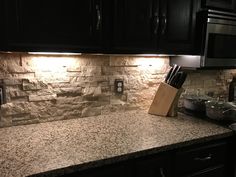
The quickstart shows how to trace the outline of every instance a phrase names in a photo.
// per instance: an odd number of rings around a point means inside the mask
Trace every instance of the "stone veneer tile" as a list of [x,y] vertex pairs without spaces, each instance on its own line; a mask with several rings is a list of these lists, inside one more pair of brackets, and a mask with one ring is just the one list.
[[32,102],[48,101],[52,100],[56,100],[57,95],[55,94],[51,95],[46,95],[42,96],[36,95],[29,95],[29,101]]
[[[23,53],[15,53],[11,54],[0,54],[0,78],[6,87],[7,98],[7,103],[1,106],[0,115],[0,127],[43,122],[72,118],[76,118],[106,114],[116,111],[121,111],[141,109],[148,109],[159,85],[164,79],[169,68],[169,59],[166,57],[150,57],[102,55],[58,56],[31,55]],[[184,85],[185,91],[182,96],[198,92],[201,94],[208,94],[216,97],[227,98],[228,85],[232,77],[236,70],[213,70],[209,71],[194,71],[190,72]],[[124,91],[123,95],[117,95],[114,91],[114,83],[115,79],[122,79],[124,82]]]

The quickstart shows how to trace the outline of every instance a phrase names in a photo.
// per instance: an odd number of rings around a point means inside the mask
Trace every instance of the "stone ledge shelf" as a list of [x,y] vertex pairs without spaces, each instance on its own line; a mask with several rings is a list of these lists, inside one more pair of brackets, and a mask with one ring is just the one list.
[[62,174],[65,172],[71,172],[76,168],[85,169],[94,166],[99,166],[131,158],[168,150],[198,142],[202,142],[227,137],[232,136],[233,132],[227,128],[181,114],[177,117],[173,118],[149,115],[146,111],[130,111],[125,113],[116,113],[108,115],[78,119],[67,120],[37,124],[4,128],[0,128],[0,171],[1,177],[19,177],[32,175],[40,173],[45,173],[52,176]]

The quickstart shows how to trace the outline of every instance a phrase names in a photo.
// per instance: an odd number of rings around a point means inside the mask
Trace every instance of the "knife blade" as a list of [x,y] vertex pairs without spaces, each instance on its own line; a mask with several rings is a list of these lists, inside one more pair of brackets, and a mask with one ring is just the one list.
[[182,74],[179,72],[178,73],[177,72],[171,80],[170,85],[176,88],[177,88],[178,83]]

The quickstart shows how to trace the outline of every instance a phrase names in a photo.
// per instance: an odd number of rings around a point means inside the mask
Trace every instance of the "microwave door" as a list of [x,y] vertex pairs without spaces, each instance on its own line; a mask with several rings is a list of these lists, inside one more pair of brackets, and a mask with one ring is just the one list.
[[[205,45],[204,54],[202,57],[202,60],[201,65],[205,67],[215,67],[219,66],[232,67],[236,67],[236,51],[234,47],[235,45],[236,47],[236,26],[236,22],[227,20],[227,21],[220,19],[215,19],[214,23],[208,23],[207,25],[207,29]],[[220,24],[216,24],[216,20],[220,20]],[[225,21],[226,24],[222,23]],[[228,23],[233,23],[231,24]]]

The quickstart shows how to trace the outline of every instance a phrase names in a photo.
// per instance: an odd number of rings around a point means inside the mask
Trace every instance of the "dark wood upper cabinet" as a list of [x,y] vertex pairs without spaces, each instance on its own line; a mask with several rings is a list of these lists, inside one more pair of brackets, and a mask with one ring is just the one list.
[[127,51],[133,53],[149,53],[147,52],[165,54],[190,54],[194,53],[194,39],[195,31],[196,13],[200,6],[197,0],[137,0],[115,0],[114,23],[114,29],[113,42],[115,50]]
[[7,27],[8,31],[7,35],[8,41],[8,46],[10,49],[23,50],[32,50],[67,51],[71,50],[76,51],[77,49],[82,52],[88,50],[92,50],[101,49],[103,21],[103,0],[69,0],[65,1],[61,0],[5,0],[5,12],[7,19]]
[[200,8],[200,4],[198,0],[161,0],[160,21],[161,25],[160,34],[160,39],[158,48],[161,53],[174,54],[195,54],[195,34],[196,14],[199,8]]
[[2,22],[1,18],[4,18],[4,27],[0,31],[6,39],[5,45],[1,49],[12,51],[19,51],[66,52],[106,53],[163,54],[195,54],[194,44],[196,13],[200,7],[200,0],[99,0],[25,0],[2,0],[0,3],[0,8],[2,8],[0,19],[0,23]]
[[158,25],[157,23],[159,11],[159,0],[114,0],[114,17],[113,22],[114,26],[113,41],[113,49],[118,52],[131,52],[138,53],[155,51],[157,45],[157,41]]
[[5,26],[4,21],[5,23],[4,16],[4,2],[2,1],[0,1],[0,27],[1,25],[0,30],[0,36],[1,38],[0,43],[0,47],[2,50],[4,46],[5,36],[5,29],[3,27]]

